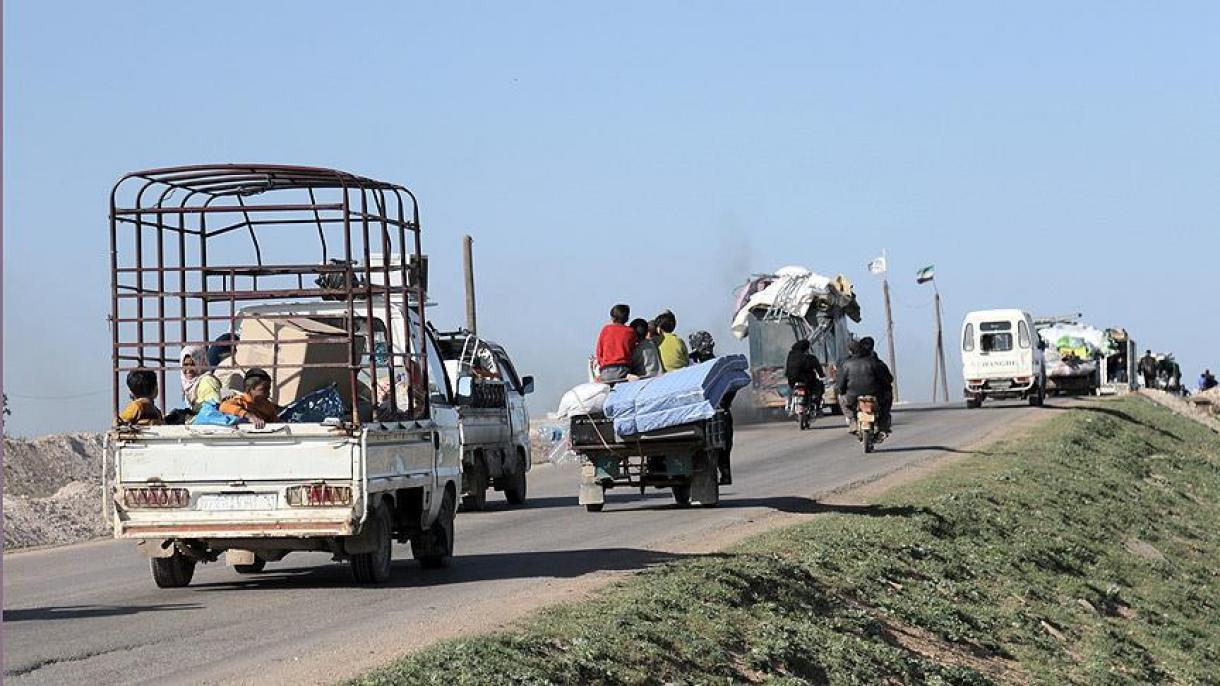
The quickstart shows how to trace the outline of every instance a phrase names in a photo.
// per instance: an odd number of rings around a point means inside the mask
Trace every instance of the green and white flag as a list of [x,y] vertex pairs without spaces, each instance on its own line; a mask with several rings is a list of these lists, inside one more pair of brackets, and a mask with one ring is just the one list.
[[917,283],[922,284],[934,279],[934,265],[930,265],[920,269],[917,273]]

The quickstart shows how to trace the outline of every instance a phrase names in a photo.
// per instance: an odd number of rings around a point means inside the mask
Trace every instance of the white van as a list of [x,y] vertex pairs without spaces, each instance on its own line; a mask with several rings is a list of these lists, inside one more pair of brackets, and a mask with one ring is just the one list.
[[962,361],[967,407],[978,408],[986,398],[1001,399],[1028,399],[1030,406],[1041,406],[1045,397],[1046,381],[1043,353],[1044,344],[1035,330],[1032,317],[1026,312],[1015,309],[997,309],[970,312],[963,323],[961,338]]

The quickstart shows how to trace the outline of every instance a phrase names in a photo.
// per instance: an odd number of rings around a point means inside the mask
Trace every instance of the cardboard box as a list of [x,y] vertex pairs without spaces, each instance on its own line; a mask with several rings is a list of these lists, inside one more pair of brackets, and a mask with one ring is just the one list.
[[[346,342],[314,342],[314,339],[345,337],[347,332],[343,329],[314,319],[302,318],[287,320],[261,320],[254,316],[242,319],[240,330],[241,341],[236,346],[233,365],[243,371],[259,366],[271,374],[273,382],[272,400],[278,404],[285,405],[315,390],[334,384],[348,407],[352,404],[349,370],[349,349]],[[341,364],[345,367],[299,368],[304,364]],[[356,348],[357,360],[363,356],[364,338],[358,336]],[[275,369],[276,365],[294,365],[287,368]]]

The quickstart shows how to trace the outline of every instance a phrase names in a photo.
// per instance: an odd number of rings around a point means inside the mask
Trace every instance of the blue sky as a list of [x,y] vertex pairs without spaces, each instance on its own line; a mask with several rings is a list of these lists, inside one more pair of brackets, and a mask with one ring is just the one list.
[[460,235],[475,234],[482,332],[508,345],[523,372],[539,376],[534,412],[551,410],[560,391],[581,380],[583,362],[611,303],[625,301],[647,316],[668,307],[678,314],[680,331],[708,328],[727,351],[731,290],[749,274],[794,263],[857,280],[865,314],[861,333],[881,334],[880,285],[863,267],[884,248],[890,252],[902,390],[911,400],[930,396],[932,355],[930,289],[913,284],[916,268],[934,262],[945,303],[952,383],[959,384],[955,337],[967,310],[1017,305],[1038,313],[1083,312],[1092,324],[1126,326],[1142,346],[1175,352],[1191,379],[1205,366],[1220,367],[1213,283],[1220,156],[1220,6],[1210,3],[599,3],[388,3],[353,6],[319,2],[113,3],[23,2],[4,5],[4,385],[14,411],[7,428],[17,434],[101,429],[110,417],[106,201],[110,185],[125,170],[187,163],[257,161],[333,166],[403,183],[418,193],[433,270],[434,317],[443,326],[461,323]]

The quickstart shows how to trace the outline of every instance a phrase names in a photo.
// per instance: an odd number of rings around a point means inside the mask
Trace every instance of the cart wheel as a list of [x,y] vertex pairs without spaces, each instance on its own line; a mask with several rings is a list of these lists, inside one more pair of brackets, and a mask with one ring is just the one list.
[[691,489],[689,484],[684,485],[676,485],[672,487],[672,491],[675,502],[680,507],[689,507],[691,498]]
[[602,512],[604,505],[604,503],[597,503],[595,504],[587,504],[586,508],[588,512]]

